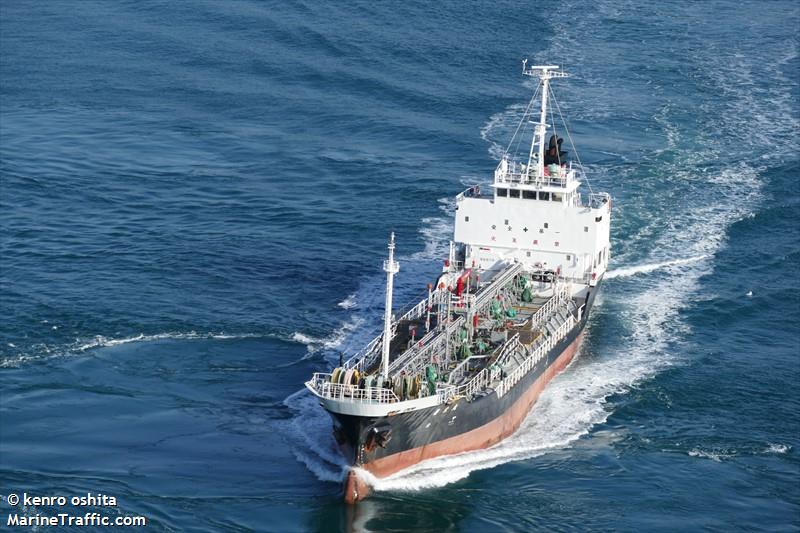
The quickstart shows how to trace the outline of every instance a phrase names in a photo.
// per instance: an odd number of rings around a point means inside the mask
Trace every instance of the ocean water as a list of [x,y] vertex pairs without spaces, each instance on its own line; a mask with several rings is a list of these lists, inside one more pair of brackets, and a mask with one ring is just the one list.
[[[101,493],[118,497],[120,514],[147,516],[149,531],[327,531],[800,530],[800,202],[800,67],[798,35],[800,12],[795,2],[514,2],[399,4],[364,2],[83,2],[8,1],[0,9],[0,493],[66,494]],[[452,231],[452,197],[469,184],[486,183],[533,89],[520,74],[521,58],[561,65],[574,76],[554,86],[593,187],[614,196],[612,265],[577,361],[551,384],[517,434],[489,450],[433,460],[375,484],[376,496],[353,509],[340,504],[341,461],[335,453],[327,416],[302,389],[303,380],[356,350],[380,329],[385,243],[390,230],[397,233],[401,270],[395,285],[399,304],[416,300],[439,269]],[[0,501],[3,522],[12,508]],[[24,514],[49,513],[33,505]]]

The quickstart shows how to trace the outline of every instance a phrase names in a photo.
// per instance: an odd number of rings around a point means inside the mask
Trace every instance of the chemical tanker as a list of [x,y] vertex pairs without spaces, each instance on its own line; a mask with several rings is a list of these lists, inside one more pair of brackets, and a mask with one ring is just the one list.
[[334,436],[351,468],[346,475],[344,500],[352,504],[368,496],[370,489],[359,468],[383,478],[429,458],[490,447],[510,435],[518,428],[548,382],[571,362],[581,342],[583,331],[609,260],[611,200],[607,193],[582,194],[583,169],[566,155],[549,99],[561,113],[550,86],[550,79],[568,77],[555,66],[529,66],[523,61],[523,73],[539,81],[509,148],[530,128],[532,138],[522,154],[506,150],[497,167],[491,187],[472,187],[456,196],[454,237],[440,278],[428,286],[428,296],[399,317],[392,313],[393,276],[399,272],[393,233],[383,267],[387,277],[383,332],[358,353],[330,373],[317,373],[305,384],[332,418]]

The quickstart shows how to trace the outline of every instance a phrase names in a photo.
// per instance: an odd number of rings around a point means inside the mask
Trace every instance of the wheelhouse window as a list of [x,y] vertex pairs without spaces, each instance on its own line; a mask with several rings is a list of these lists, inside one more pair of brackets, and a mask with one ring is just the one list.
[[520,198],[520,191],[515,189],[513,189],[509,191],[511,199],[512,198]]
[[501,196],[504,197],[508,196],[508,189],[497,189],[497,196]]
[[536,191],[523,190],[523,199],[530,199],[535,200],[537,199],[537,195]]
[[563,194],[561,193],[552,193],[551,195],[551,199],[552,201],[561,202],[563,198]]
[[539,194],[539,200],[548,201],[550,200],[550,193],[548,192],[544,192],[540,191]]

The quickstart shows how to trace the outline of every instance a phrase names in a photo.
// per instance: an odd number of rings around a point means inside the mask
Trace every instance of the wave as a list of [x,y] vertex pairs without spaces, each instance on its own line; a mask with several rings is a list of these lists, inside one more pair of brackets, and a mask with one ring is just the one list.
[[423,238],[424,244],[423,250],[417,252],[405,259],[415,261],[438,259],[444,259],[448,252],[449,242],[454,230],[453,219],[453,214],[455,211],[455,198],[438,198],[439,209],[445,216],[431,217],[423,218],[421,222],[419,232]]
[[[514,103],[501,112],[493,114],[485,125],[481,128],[480,133],[481,138],[489,144],[488,150],[491,157],[498,161],[501,159],[507,147],[494,139],[509,139],[520,122],[525,111],[528,107],[528,104]],[[524,137],[523,131],[520,131],[520,138]],[[510,150],[514,151],[514,147],[510,147]]]
[[704,450],[699,448],[695,448],[686,453],[690,456],[698,458],[710,459],[716,462],[721,462],[726,459],[732,458],[736,456],[736,452],[729,450]]
[[321,481],[341,483],[344,479],[348,467],[340,453],[332,436],[331,427],[331,421],[329,415],[320,408],[317,399],[304,388],[294,393],[285,399],[283,403],[295,414],[287,421],[283,434],[295,456],[302,463]]
[[[98,348],[119,346],[132,343],[149,342],[164,340],[192,340],[209,339],[222,340],[256,338],[270,337],[274,338],[277,335],[252,333],[230,334],[222,332],[209,332],[203,333],[192,331],[188,332],[168,332],[153,334],[139,334],[126,337],[116,338],[99,335],[90,338],[78,339],[73,343],[65,346],[57,347],[52,347],[42,344],[35,347],[39,353],[21,354],[0,359],[0,368],[17,368],[24,364],[54,358],[76,356]],[[14,347],[10,342],[9,346]]]
[[775,454],[785,454],[789,452],[791,448],[789,445],[781,444],[770,443],[768,447],[764,453]]
[[708,258],[708,255],[698,255],[698,256],[646,264],[620,268],[608,271],[603,278],[610,279],[634,276],[640,274],[645,274],[664,269],[669,267],[690,264]]
[[324,340],[311,337],[302,333],[298,332],[294,332],[291,337],[292,340],[299,343],[308,345],[310,346],[324,343]]
[[337,304],[337,306],[343,309],[348,310],[355,308],[358,306],[355,293],[353,293],[346,298],[342,301]]
[[728,459],[732,459],[744,455],[782,455],[788,453],[793,447],[783,444],[769,443],[767,447],[759,449],[751,448],[747,448],[742,450],[730,449],[712,448],[708,449],[700,447],[695,447],[686,452],[689,456],[698,458],[707,459],[717,462],[721,462]]
[[318,338],[299,332],[294,332],[290,337],[292,341],[306,345],[310,353],[315,353],[321,350],[334,350],[340,348],[353,332],[359,328],[363,322],[363,318],[354,315],[350,320],[346,321],[329,336],[324,338]]
[[233,339],[256,338],[263,336],[258,334],[237,334],[215,333],[200,333],[193,331],[184,333],[178,332],[170,332],[147,335],[143,334],[121,338],[111,338],[100,335],[95,336],[92,340],[78,344],[74,351],[81,352],[101,347],[110,347],[132,343],[145,342],[150,342],[162,340],[182,340],[213,339],[224,340]]

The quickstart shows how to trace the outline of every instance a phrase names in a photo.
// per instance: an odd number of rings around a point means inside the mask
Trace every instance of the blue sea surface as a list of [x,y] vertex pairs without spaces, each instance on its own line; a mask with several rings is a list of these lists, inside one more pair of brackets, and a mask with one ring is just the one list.
[[[432,3],[199,1],[11,1],[0,5],[0,494],[113,494],[119,507],[90,510],[148,517],[147,531],[565,531],[800,530],[800,36],[800,7],[794,2],[455,2]],[[534,89],[520,74],[520,59],[560,65],[574,76],[553,87],[593,187],[613,195],[612,263],[579,356],[547,389],[516,435],[488,450],[431,461],[375,484],[375,496],[353,509],[341,504],[342,461],[335,451],[329,419],[301,384],[357,350],[380,330],[384,279],[380,268],[388,233],[396,231],[401,270],[395,281],[398,306],[422,297],[441,266],[452,233],[453,197],[471,183],[486,184]],[[48,506],[12,507],[2,500],[0,516],[54,514]]]

